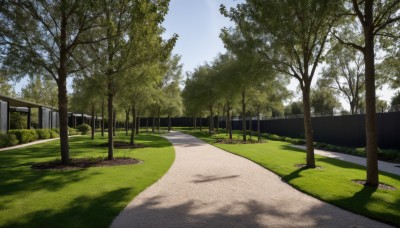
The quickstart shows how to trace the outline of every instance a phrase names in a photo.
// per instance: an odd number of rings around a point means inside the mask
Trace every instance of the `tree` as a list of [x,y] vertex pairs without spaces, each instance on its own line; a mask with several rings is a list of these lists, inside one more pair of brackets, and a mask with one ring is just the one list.
[[104,53],[106,57],[104,64],[104,80],[107,86],[108,128],[108,159],[112,161],[114,148],[113,145],[113,112],[114,97],[123,86],[125,80],[124,76],[131,76],[125,72],[131,68],[150,62],[156,61],[167,57],[175,43],[177,36],[175,35],[170,39],[166,41],[162,40],[161,35],[163,31],[161,24],[168,9],[168,5],[169,1],[160,1],[154,2],[134,0],[117,1],[113,2],[104,0],[102,3],[104,14],[104,18],[106,38],[104,46]]
[[74,91],[71,98],[71,110],[75,112],[86,113],[91,113],[92,118],[91,121],[91,139],[94,140],[95,126],[95,117],[97,116],[97,112],[101,107],[101,103],[105,96],[103,91],[104,85],[101,81],[95,79],[97,79],[96,75],[99,71],[93,70],[86,73],[88,74],[83,74],[79,77],[75,77],[73,83],[73,89]]
[[8,75],[14,76],[18,79],[27,75],[38,75],[45,71],[47,75],[51,75],[56,82],[58,87],[58,107],[60,123],[60,136],[61,158],[63,164],[69,163],[68,127],[68,116],[67,77],[72,75],[86,66],[76,60],[76,51],[79,46],[84,45],[93,41],[91,36],[87,35],[97,28],[97,18],[98,14],[96,1],[62,0],[56,2],[50,1],[39,0],[37,1],[3,1],[0,10],[0,18],[2,18],[0,25],[0,46],[6,54],[6,58],[2,60],[2,67],[6,69]]
[[217,87],[216,91],[218,91],[218,96],[225,105],[226,119],[226,128],[229,135],[229,139],[232,140],[232,123],[231,125],[232,118],[233,106],[237,103],[239,98],[242,95],[237,92],[237,82],[233,79],[235,75],[239,69],[237,62],[232,54],[228,52],[229,53],[219,55],[213,63],[213,67],[214,73],[216,77],[214,82]]
[[311,107],[312,107],[315,114],[329,115],[333,115],[333,113],[334,109],[342,107],[340,103],[337,99],[334,94],[335,91],[327,87],[323,87],[319,86],[317,82],[317,88],[313,89],[311,93]]
[[395,95],[391,98],[391,103],[390,101],[391,108],[389,108],[393,111],[398,110],[400,109],[400,91],[397,91]]
[[52,107],[56,107],[58,103],[57,94],[58,93],[57,88],[57,84],[51,79],[45,77],[37,76],[33,76],[29,81],[27,85],[21,89],[21,97],[25,100],[35,102],[35,103],[40,104],[47,105]]
[[334,24],[335,20],[334,9],[338,8],[339,1],[327,0],[288,1],[270,0],[258,1],[260,0],[249,0],[247,3],[238,5],[237,9],[232,9],[228,13],[223,6],[221,9],[222,13],[234,20],[236,24],[240,25],[241,30],[250,31],[257,36],[260,41],[260,45],[256,50],[264,52],[264,58],[272,64],[276,70],[285,74],[289,75],[298,80],[303,95],[304,115],[304,126],[305,130],[307,151],[306,166],[310,168],[315,168],[313,136],[310,107],[310,91],[311,83],[314,77],[316,69],[324,52],[330,30]]
[[365,79],[364,74],[363,57],[357,51],[350,49],[346,49],[341,46],[335,45],[327,55],[326,58],[328,66],[323,69],[322,78],[319,86],[325,86],[334,88],[341,92],[343,96],[350,105],[350,111],[352,115],[359,112],[361,101],[364,96],[365,88]]
[[304,104],[303,106],[302,101],[293,101],[295,102],[291,102],[289,106],[290,108],[291,114],[295,114],[295,115],[299,114],[303,114],[304,112]]
[[248,94],[252,87],[259,83],[266,77],[273,77],[276,75],[267,73],[271,68],[264,62],[263,62],[256,48],[258,40],[253,38],[252,34],[240,27],[240,23],[236,28],[227,29],[223,29],[220,36],[226,48],[232,53],[235,63],[237,71],[231,74],[231,78],[236,82],[236,90],[240,91],[242,112],[241,114],[242,118],[243,141],[246,141],[246,108],[249,96]]
[[181,57],[177,55],[173,55],[167,63],[168,69],[164,78],[163,94],[165,98],[164,107],[165,105],[164,111],[167,115],[168,121],[168,131],[172,130],[171,129],[171,116],[178,116],[182,115],[182,101],[181,92],[179,86],[181,82],[182,74],[182,64],[179,64]]
[[16,96],[16,93],[12,84],[11,85],[7,77],[8,76],[3,75],[0,71],[0,93],[3,95],[14,97]]
[[[362,41],[358,42],[350,39],[344,35],[335,35],[339,42],[350,47],[354,48],[362,53],[364,58],[365,76],[365,87],[366,93],[365,97],[366,109],[366,139],[367,143],[366,147],[367,153],[367,172],[366,185],[375,186],[379,186],[378,163],[378,136],[376,118],[376,104],[375,53],[375,49],[379,44],[379,39],[377,44],[375,37],[382,39],[399,37],[398,23],[400,19],[400,1],[396,0],[369,0],[361,1],[354,0],[347,2],[343,15],[347,15],[348,20],[353,20],[361,29],[352,31],[362,33]],[[380,40],[381,45],[386,41]],[[345,28],[349,23],[344,23]],[[340,29],[346,29],[338,27]]]

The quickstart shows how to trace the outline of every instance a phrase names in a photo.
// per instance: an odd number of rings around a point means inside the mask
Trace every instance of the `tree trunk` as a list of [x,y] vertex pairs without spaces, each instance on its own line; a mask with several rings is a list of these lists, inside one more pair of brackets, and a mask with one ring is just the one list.
[[243,89],[242,94],[242,102],[241,100],[242,106],[242,124],[243,138],[244,143],[247,140],[246,135],[246,114],[245,116],[246,112],[245,96],[245,92]]
[[113,136],[116,136],[117,122],[116,114],[117,115],[116,110],[115,109],[113,112],[114,127],[113,128]]
[[136,109],[134,108],[132,108],[132,115],[133,121],[132,128],[131,132],[130,145],[134,145],[135,139],[136,122]]
[[167,119],[168,117],[168,132],[172,131],[171,130],[171,118],[169,114],[168,115]]
[[193,128],[195,132],[196,130],[196,116],[194,116],[193,119]]
[[104,114],[105,104],[105,100],[103,97],[102,101],[101,116],[102,116],[101,125],[101,136],[104,137],[104,128],[105,130],[104,126],[104,122],[105,118]]
[[148,122],[149,117],[146,117],[146,134],[148,131],[148,125],[149,127]]
[[160,109],[162,108],[158,107],[157,112],[157,116],[158,120],[157,125],[157,131],[159,134],[160,130],[160,114],[161,110]]
[[60,50],[60,65],[58,69],[58,78],[57,82],[58,88],[58,99],[60,127],[60,142],[61,156],[61,160],[63,164],[68,164],[70,161],[69,153],[68,130],[68,104],[67,85],[66,87],[67,79],[67,45],[66,43],[68,38],[67,35],[67,19],[65,10],[62,10],[61,14],[62,14],[61,26],[60,33],[60,39],[61,43]]
[[94,104],[92,104],[91,111],[92,120],[91,123],[92,127],[91,132],[91,140],[94,140],[95,128],[95,108]]
[[260,125],[260,112],[258,108],[257,121],[257,132],[258,142],[261,142],[261,138]]
[[250,113],[249,118],[250,116],[249,121],[249,128],[250,136],[250,140],[252,140],[252,116]]
[[[59,72],[59,77],[57,84],[58,84],[58,98],[59,102],[58,106],[59,110],[60,132],[60,142],[61,156],[61,160],[63,164],[68,164],[70,161],[69,151],[68,132],[68,98],[67,94],[66,77],[66,72],[64,68],[64,70],[60,69]],[[61,76],[60,77],[60,73],[62,75],[65,73],[65,76]]]
[[363,26],[364,32],[365,46],[364,51],[365,73],[365,83],[366,115],[366,139],[367,161],[367,172],[366,185],[375,186],[379,186],[378,163],[378,142],[377,131],[376,114],[375,73],[374,48],[374,36],[373,32],[374,28],[373,21],[373,0],[366,0],[364,4],[365,4],[365,25]]
[[140,115],[140,110],[138,110],[136,126],[136,135],[138,135],[140,131],[140,118],[141,120]]
[[[113,94],[109,93],[111,94],[108,94],[108,160],[113,160],[113,153],[114,149],[113,138],[113,127],[114,123],[113,116]],[[109,86],[111,86],[110,84]]]
[[306,84],[303,89],[302,87],[303,99],[304,119],[304,126],[306,142],[306,154],[307,152],[306,161],[306,166],[309,168],[315,168],[314,148],[313,141],[313,134],[311,118],[310,103],[310,84]]
[[155,131],[155,118],[153,115],[152,120],[152,132],[154,135]]
[[230,106],[228,103],[227,108],[227,127],[230,141],[231,139],[232,141],[232,126],[231,115],[230,110]]
[[126,122],[125,126],[126,136],[128,136],[129,122],[129,118],[130,110],[129,108],[126,112],[126,119],[125,124]]
[[217,111],[216,120],[216,131],[218,134],[219,130],[219,114]]
[[213,110],[212,105],[210,105],[209,110],[210,110],[209,125],[209,134],[211,135],[213,133],[214,129],[214,125]]
[[200,117],[200,133],[202,130],[203,125],[202,122],[202,117]]

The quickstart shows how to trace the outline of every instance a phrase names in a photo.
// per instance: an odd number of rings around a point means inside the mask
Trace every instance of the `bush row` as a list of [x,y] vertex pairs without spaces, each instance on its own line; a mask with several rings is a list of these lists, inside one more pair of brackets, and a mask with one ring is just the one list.
[[19,130],[21,129],[17,130],[9,130],[7,134],[0,133],[0,147],[13,146],[18,144],[22,144],[34,141],[41,139],[46,139],[59,137],[59,135],[56,130],[46,129],[31,129],[33,130],[25,129]]
[[[339,146],[334,145],[325,143],[314,142],[314,146],[317,150],[318,149],[337,152],[361,157],[366,157],[366,149],[364,148],[355,148]],[[378,159],[381,160],[396,162],[400,162],[400,152],[399,150],[389,149],[379,149],[378,154]],[[306,143],[304,139],[289,138],[289,137],[280,136],[273,134],[265,134],[266,138],[272,140],[283,141],[291,143],[297,145],[303,145]]]
[[307,142],[303,139],[291,138],[289,137],[281,136],[274,134],[268,134],[268,133],[265,135],[267,139],[278,141],[283,141],[291,143],[297,145],[303,145]]
[[[4,147],[13,146],[19,144],[23,144],[35,141],[41,139],[46,139],[55,138],[59,137],[59,132],[60,132],[58,128],[54,129],[23,129],[9,130],[7,134],[0,133],[0,147]],[[90,126],[86,124],[78,125],[76,129],[72,128],[68,128],[68,135],[74,135],[87,134],[91,130]]]

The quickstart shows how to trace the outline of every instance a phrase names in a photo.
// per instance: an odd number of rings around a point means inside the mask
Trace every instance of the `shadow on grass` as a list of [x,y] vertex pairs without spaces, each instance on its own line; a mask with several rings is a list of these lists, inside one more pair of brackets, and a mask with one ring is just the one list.
[[298,178],[301,177],[300,173],[310,168],[305,167],[302,167],[287,175],[282,177],[282,181],[283,180],[286,182],[290,182],[290,181]]
[[127,194],[132,190],[129,188],[123,188],[121,189],[115,190],[101,196],[94,197],[84,196],[78,197],[71,201],[68,205],[63,208],[58,208],[58,210],[43,210],[28,214],[23,218],[18,221],[13,222],[6,225],[3,227],[107,227],[112,221],[115,216],[117,216],[124,206],[120,202],[127,202],[130,194]]
[[[382,221],[387,221],[399,228],[400,224],[399,218],[396,214],[390,213],[383,213],[384,210],[380,211],[374,210],[373,212],[368,209],[368,205],[374,203],[372,202],[378,201],[385,200],[380,198],[371,196],[376,192],[378,188],[369,186],[363,186],[361,190],[357,192],[351,197],[333,200],[329,202],[338,206],[357,213],[362,213],[362,214],[372,218],[378,219]],[[397,203],[400,203],[400,200],[397,200]]]
[[281,149],[293,152],[297,152],[306,153],[306,151],[299,148],[293,147],[289,145],[285,144],[287,145],[284,145],[280,146]]

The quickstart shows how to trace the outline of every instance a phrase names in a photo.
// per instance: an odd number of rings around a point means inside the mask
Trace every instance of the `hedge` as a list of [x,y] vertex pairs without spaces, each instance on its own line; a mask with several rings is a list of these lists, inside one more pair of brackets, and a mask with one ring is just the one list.
[[87,124],[83,124],[79,125],[76,127],[78,131],[82,133],[82,135],[84,135],[88,133],[90,130],[91,132],[91,127]]

